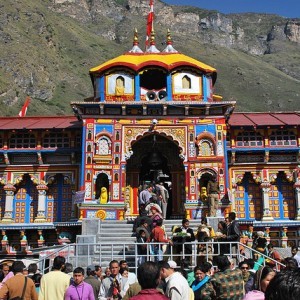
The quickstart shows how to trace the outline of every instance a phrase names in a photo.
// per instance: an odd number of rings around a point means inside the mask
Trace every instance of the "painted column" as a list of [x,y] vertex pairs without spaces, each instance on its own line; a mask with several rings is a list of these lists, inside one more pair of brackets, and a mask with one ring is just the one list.
[[229,200],[231,203],[231,211],[235,212],[236,210],[235,204],[236,192],[237,185],[234,178],[232,180],[232,185],[231,194],[229,198]]
[[140,76],[141,75],[137,74],[135,76],[135,84],[134,82],[135,86],[134,85],[135,92],[135,101],[139,101],[141,100],[140,95]]
[[294,219],[299,220],[300,220],[300,182],[298,179],[297,181],[294,185],[295,190],[296,204],[296,218]]
[[16,190],[15,186],[10,183],[9,183],[5,185],[4,188],[6,194],[5,207],[5,212],[4,216],[2,220],[2,223],[11,223],[14,221],[12,217],[13,213],[13,204],[14,194]]
[[48,189],[47,185],[45,183],[41,182],[36,188],[38,191],[38,212],[36,217],[34,221],[36,223],[42,222],[46,222],[46,192]]
[[269,182],[265,181],[263,182],[262,182],[260,186],[262,190],[263,204],[263,214],[262,221],[272,221],[274,220],[272,216],[271,217],[269,202],[269,193],[271,185]]

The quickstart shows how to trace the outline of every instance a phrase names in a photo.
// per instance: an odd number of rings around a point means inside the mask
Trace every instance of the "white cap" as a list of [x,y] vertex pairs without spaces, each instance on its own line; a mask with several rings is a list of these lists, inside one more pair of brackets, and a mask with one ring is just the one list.
[[177,268],[177,263],[175,261],[171,260],[170,260],[167,262],[170,268],[175,269]]

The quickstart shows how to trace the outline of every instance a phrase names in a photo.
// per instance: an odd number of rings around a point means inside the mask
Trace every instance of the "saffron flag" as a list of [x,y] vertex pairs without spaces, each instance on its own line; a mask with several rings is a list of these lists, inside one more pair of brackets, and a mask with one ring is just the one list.
[[148,46],[149,42],[149,38],[151,34],[153,28],[154,12],[153,8],[154,2],[154,0],[150,0],[150,10],[147,18],[147,22],[146,39],[146,47]]
[[25,117],[27,112],[27,109],[30,103],[30,98],[29,95],[26,99],[24,104],[20,112],[19,113],[19,117]]

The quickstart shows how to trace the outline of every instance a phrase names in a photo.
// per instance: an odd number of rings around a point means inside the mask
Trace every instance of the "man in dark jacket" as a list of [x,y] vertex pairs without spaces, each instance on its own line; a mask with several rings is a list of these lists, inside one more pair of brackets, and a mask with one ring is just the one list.
[[84,280],[84,281],[92,286],[94,294],[95,299],[98,299],[100,291],[101,285],[101,281],[97,280],[95,276],[96,276],[95,271],[96,273],[96,267],[93,265],[91,265],[87,267],[87,276]]
[[184,246],[184,253],[188,255],[192,255],[192,245],[190,244],[185,244],[195,241],[195,236],[192,228],[189,228],[189,220],[187,219],[183,219],[182,222],[182,226],[175,229],[175,231],[173,234],[173,241],[175,245],[175,246],[176,253],[180,253],[182,251]]
[[229,223],[227,229],[227,236],[223,235],[224,241],[232,242],[236,242],[229,245],[230,250],[228,251],[233,254],[237,254],[238,244],[237,244],[240,240],[241,233],[239,224],[237,220],[236,221],[236,216],[235,212],[230,212],[228,215]]

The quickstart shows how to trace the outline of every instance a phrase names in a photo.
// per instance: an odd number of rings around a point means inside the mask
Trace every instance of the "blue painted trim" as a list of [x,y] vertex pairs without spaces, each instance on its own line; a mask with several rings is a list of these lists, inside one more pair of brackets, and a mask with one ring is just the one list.
[[297,151],[300,149],[296,147],[292,148],[290,147],[284,148],[274,148],[276,147],[268,148],[263,148],[265,147],[257,148],[251,147],[235,148],[227,147],[228,151],[238,151],[242,152],[257,151],[265,151],[280,152],[278,151],[291,152]]
[[85,166],[85,146],[86,146],[84,141],[86,140],[86,124],[83,124],[82,135],[82,156],[80,170],[80,190],[82,186],[83,187],[84,182]]
[[166,83],[167,101],[172,101],[172,77],[170,73],[169,73],[166,78],[167,82]]
[[277,186],[278,193],[279,207],[279,215],[280,215],[279,219],[284,219],[283,201],[284,199],[283,200],[282,189],[283,185],[282,178],[279,176],[278,175],[277,182],[278,183]]
[[99,82],[100,99],[100,102],[104,102],[105,100],[105,87],[104,76],[101,76]]
[[203,77],[203,100],[204,102],[208,102],[208,80],[206,76],[204,74]]
[[249,204],[249,192],[248,194],[249,187],[248,189],[249,185],[249,177],[246,181],[245,179],[244,186],[244,192],[245,194],[244,199],[245,203],[244,203],[246,220],[247,220],[251,219],[249,217],[249,208],[248,210]]
[[135,88],[134,86],[135,90],[135,101],[139,101],[141,100],[140,95],[140,76],[141,75],[137,74],[135,76]]

